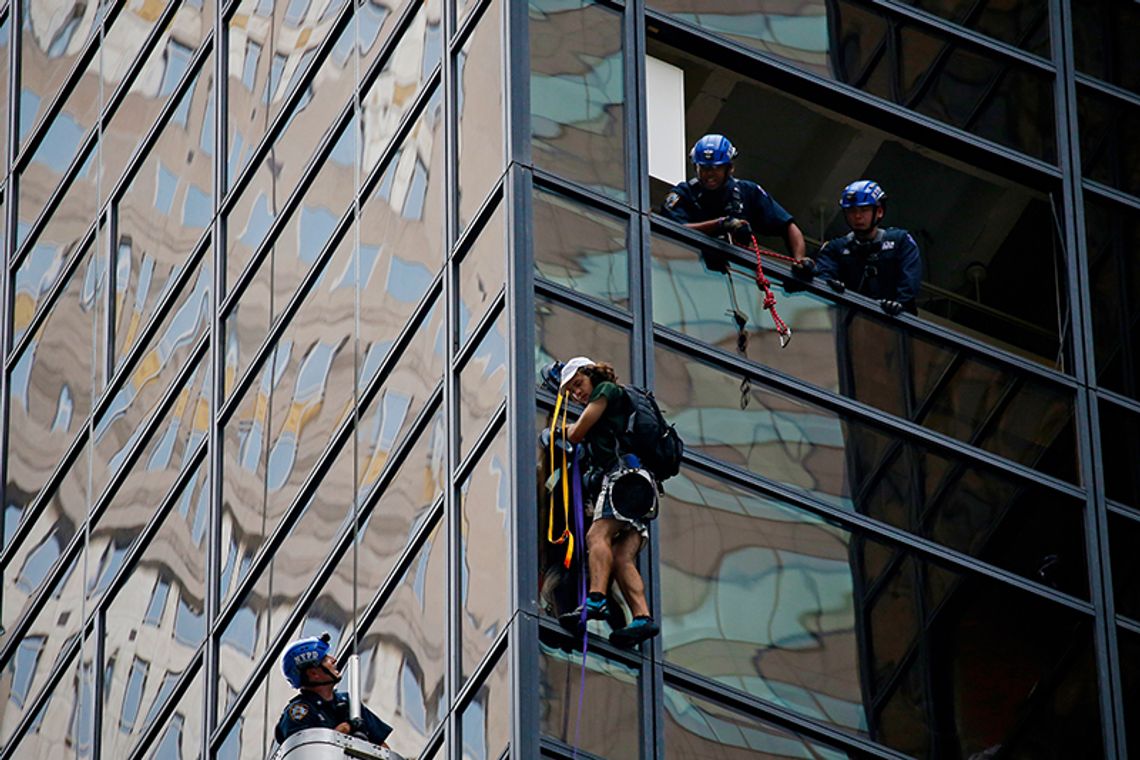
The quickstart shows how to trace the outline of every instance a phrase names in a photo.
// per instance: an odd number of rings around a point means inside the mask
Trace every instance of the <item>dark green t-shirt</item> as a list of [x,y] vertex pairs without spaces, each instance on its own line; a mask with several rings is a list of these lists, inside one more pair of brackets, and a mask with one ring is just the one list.
[[607,405],[600,419],[594,424],[586,435],[594,465],[609,470],[617,461],[617,437],[624,433],[632,409],[630,400],[622,387],[612,382],[604,381],[595,387],[590,397],[590,402],[603,397],[607,400]]

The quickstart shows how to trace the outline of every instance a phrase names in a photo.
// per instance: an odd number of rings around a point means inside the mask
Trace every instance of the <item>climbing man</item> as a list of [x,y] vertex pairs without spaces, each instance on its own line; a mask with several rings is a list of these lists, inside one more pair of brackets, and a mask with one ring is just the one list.
[[665,216],[690,228],[712,236],[729,236],[735,242],[742,244],[750,243],[754,232],[758,234],[783,237],[789,253],[799,262],[807,261],[804,236],[790,214],[756,182],[735,178],[733,161],[738,152],[726,136],[709,133],[698,140],[690,152],[690,159],[695,166],[696,176],[674,186],[665,199],[662,210]]
[[887,195],[877,182],[863,179],[847,185],[840,196],[839,203],[850,232],[826,242],[815,258],[815,273],[837,292],[844,292],[847,288],[878,301],[882,310],[888,315],[895,316],[904,311],[917,315],[916,299],[923,279],[923,267],[919,250],[912,236],[904,229],[879,226],[885,212]]
[[285,708],[275,730],[275,737],[279,744],[294,733],[311,728],[327,728],[346,734],[353,734],[382,747],[392,728],[365,707],[361,706],[361,724],[354,727],[350,721],[349,697],[347,693],[333,691],[342,678],[335,658],[330,654],[329,633],[318,637],[303,638],[290,644],[282,658],[282,669],[285,677],[292,687],[300,690]]
[[569,629],[576,630],[584,609],[586,619],[608,619],[610,614],[607,592],[612,578],[616,580],[634,618],[627,625],[612,632],[609,639],[616,647],[631,648],[659,633],[659,626],[652,618],[647,604],[644,584],[637,566],[638,554],[648,536],[647,520],[656,514],[657,492],[655,478],[639,463],[637,455],[622,451],[622,440],[636,405],[626,389],[619,384],[613,366],[583,357],[576,357],[567,361],[561,370],[559,390],[585,407],[578,419],[565,430],[570,444],[586,446],[587,453],[586,515],[591,519],[586,536],[589,594],[580,608],[560,616],[560,622]]

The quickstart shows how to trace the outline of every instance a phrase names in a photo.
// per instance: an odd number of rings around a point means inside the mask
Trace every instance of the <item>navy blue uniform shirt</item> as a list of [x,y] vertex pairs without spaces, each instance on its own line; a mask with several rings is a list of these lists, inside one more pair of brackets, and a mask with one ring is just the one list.
[[[275,737],[279,744],[294,733],[311,728],[326,728],[335,730],[338,725],[349,721],[349,701],[347,692],[336,692],[333,700],[325,701],[312,691],[302,690],[285,707],[275,731]],[[365,707],[361,708],[364,737],[375,745],[383,743],[393,729]]]
[[816,257],[816,275],[826,279],[837,279],[850,289],[873,299],[899,301],[908,312],[916,313],[916,302],[923,276],[923,267],[918,247],[911,235],[905,230],[897,228],[878,228],[872,241],[857,241],[852,233],[830,240],[821,248]]
[[661,212],[667,217],[683,224],[704,222],[726,216],[745,219],[757,234],[776,236],[782,235],[794,218],[757,183],[730,177],[722,188],[711,192],[704,189],[696,178],[675,185],[667,196]]

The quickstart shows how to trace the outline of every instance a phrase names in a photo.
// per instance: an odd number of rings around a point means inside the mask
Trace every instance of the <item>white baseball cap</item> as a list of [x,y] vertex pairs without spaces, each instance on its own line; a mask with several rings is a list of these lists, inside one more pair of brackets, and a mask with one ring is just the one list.
[[564,364],[561,372],[559,390],[560,392],[564,390],[569,381],[577,374],[580,369],[593,366],[596,364],[593,360],[583,356],[579,356],[570,359]]

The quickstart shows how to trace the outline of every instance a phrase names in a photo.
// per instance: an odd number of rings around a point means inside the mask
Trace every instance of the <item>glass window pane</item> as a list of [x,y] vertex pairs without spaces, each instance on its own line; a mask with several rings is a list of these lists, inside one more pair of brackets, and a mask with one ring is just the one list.
[[446,588],[447,562],[445,533],[437,525],[375,619],[360,635],[362,701],[395,729],[386,742],[403,757],[419,757],[433,732],[438,728],[447,711],[444,683],[447,657],[445,635],[447,615]]
[[[211,281],[208,267],[202,266],[194,277],[184,284],[182,291],[142,354],[133,373],[116,390],[107,409],[95,422],[95,469],[92,475],[95,495],[100,493],[137,442],[143,426],[175,377],[181,372],[191,351],[208,329]],[[167,439],[163,442],[164,450],[156,455],[156,459],[145,464],[147,468],[163,469],[170,464],[176,441],[192,436],[191,448],[208,432],[209,400],[208,370],[200,365],[193,373],[188,384],[167,419],[179,420],[185,416],[185,426],[180,432],[178,424],[163,424],[158,435]]]
[[1088,598],[1082,501],[1010,477],[979,463],[935,452],[902,437],[774,391],[675,352],[658,347],[655,353],[656,395],[668,420],[674,422],[687,447],[776,481],[843,509],[860,512],[1081,598]]
[[464,230],[503,171],[505,159],[503,133],[504,114],[501,31],[502,27],[501,8],[498,0],[492,0],[456,56],[458,127],[458,207],[459,231]]
[[582,355],[611,364],[622,381],[627,382],[631,377],[631,344],[628,330],[605,323],[569,308],[553,300],[540,296],[536,300],[536,368],[540,369],[553,360],[564,361],[569,358]]
[[460,372],[459,381],[459,462],[464,460],[500,405],[505,401],[507,392],[507,366],[508,352],[506,315],[500,313]]
[[[650,0],[648,5],[747,46],[778,57],[798,67],[908,108],[973,134],[1049,162],[1056,162],[1052,76],[910,21],[880,6],[845,0],[826,5],[808,5],[789,11],[786,5],[772,0],[742,5],[732,0]],[[1031,30],[1023,43],[1048,56],[1048,40],[1032,31],[1047,26],[1043,4],[1027,3]],[[734,123],[779,123],[772,113],[731,109]],[[721,93],[712,99],[698,101],[702,109],[736,105],[724,97],[726,83],[719,79],[708,83]],[[985,24],[984,13],[970,17],[980,24]],[[926,7],[946,4],[932,0],[921,4]],[[700,118],[702,124],[709,124],[707,109]]]
[[[332,0],[327,18],[306,27],[301,33],[285,29],[285,4],[243,0],[229,20],[228,37],[230,46],[228,112],[227,116],[229,140],[232,151],[228,164],[228,181],[231,185],[248,162],[253,150],[263,137],[268,126],[280,113],[289,93],[293,92],[301,78],[312,65],[315,53],[332,31],[346,0]],[[311,84],[296,112],[303,115],[309,103],[317,97],[316,107],[326,119],[338,112],[348,99],[351,86],[351,59],[354,31],[352,23],[348,23],[338,39],[332,56],[317,62],[320,69],[314,81],[322,84],[315,92]],[[278,161],[307,160],[309,154],[306,150],[303,155],[277,156]],[[320,137],[319,125],[305,130],[310,140]]]
[[1136,548],[1140,539],[1140,521],[1133,512],[1128,516],[1112,510],[1107,512],[1110,544],[1113,591],[1115,603],[1115,611],[1117,615],[1140,621],[1140,559],[1137,555]]
[[1133,3],[1116,0],[1072,0],[1071,5],[1075,64],[1077,70],[1136,93],[1140,93],[1140,57],[1136,56],[1135,41],[1140,38],[1140,7]]
[[461,526],[460,575],[462,658],[462,681],[470,676],[510,618],[510,524],[511,516],[509,486],[513,472],[508,459],[506,430],[502,429],[483,452],[479,460],[460,487],[459,497]]
[[1049,16],[1048,5],[1032,0],[1016,0],[1012,2],[994,2],[972,3],[965,0],[901,0],[907,3],[969,29],[976,31],[1045,58],[1050,58]]
[[179,704],[162,729],[146,757],[150,760],[177,760],[199,757],[201,732],[198,728],[201,720],[202,678],[200,672],[189,685],[180,700]]
[[505,652],[464,707],[461,721],[463,760],[499,760],[507,749],[511,733],[511,686],[509,678],[509,652]]
[[665,733],[665,760],[700,760],[711,757],[731,758],[735,760],[770,758],[815,758],[830,760],[849,757],[847,753],[760,720],[735,711],[677,689],[666,686],[664,691]]
[[595,209],[552,192],[536,189],[534,196],[534,252],[537,275],[582,293],[629,308],[627,220],[614,218]]
[[[76,256],[85,256],[90,245],[80,248],[94,222],[96,212],[95,149],[87,153],[84,165],[75,179],[64,191],[55,209],[31,243],[23,248],[24,253],[15,273],[15,290],[13,339],[18,340],[26,331],[33,317],[45,306],[47,297],[63,272]],[[35,216],[24,217],[24,198],[34,197],[36,191],[24,181],[37,170],[33,161],[18,181],[17,213],[21,215],[17,221],[17,247],[31,228]]]
[[457,347],[463,346],[504,287],[506,277],[507,257],[504,203],[500,199],[489,219],[463,254],[459,262],[459,295]]
[[998,582],[962,574],[865,535],[835,526],[790,504],[685,468],[669,485],[659,520],[662,565],[663,644],[667,661],[800,714],[879,741],[907,754],[928,755],[934,745],[963,758],[997,745],[1016,754],[1082,753],[1100,736],[1092,639],[1092,618]]
[[[441,90],[437,89],[400,148],[384,168],[378,186],[364,202],[360,224],[361,245],[359,258],[348,281],[359,283],[361,344],[365,352],[363,377],[371,377],[415,308],[427,293],[442,266],[445,256],[443,233],[444,204],[443,123],[441,108]],[[438,358],[441,362],[444,343],[439,343]]]
[[1101,439],[1101,449],[1106,493],[1109,499],[1140,509],[1140,470],[1135,466],[1140,460],[1140,413],[1100,398],[1099,403],[1099,423]]
[[[723,352],[736,354],[1013,460],[1073,482],[1079,482],[1072,390],[1002,366],[965,348],[913,333],[899,322],[834,304],[823,298],[803,292],[779,298],[779,311],[795,330],[795,345],[781,351],[771,318],[763,307],[763,291],[755,286],[752,271],[733,266],[731,280],[721,271],[710,270],[700,251],[657,234],[652,240],[653,321],[707,343]],[[746,344],[741,352],[736,323],[726,305],[734,303],[749,320],[745,326]]]
[[[639,721],[637,672],[618,662],[609,660],[591,651],[585,662],[585,691],[580,694],[582,655],[569,650],[569,642],[543,630],[540,659],[539,689],[541,702],[539,712],[542,733],[608,760],[633,760],[639,757]],[[579,722],[579,703],[582,708]]]
[[1140,211],[1085,192],[1086,235],[1091,296],[1096,307],[1091,310],[1098,385],[1140,400],[1140,373],[1136,370],[1140,356],[1140,215]]
[[[92,406],[92,385],[96,359],[92,355],[97,304],[104,280],[99,275],[100,261],[88,247],[48,315],[15,363],[9,375],[8,456],[5,514],[5,546],[10,538],[9,526],[14,527],[23,511],[32,503],[83,426]],[[81,515],[85,509],[82,495],[77,504]],[[17,312],[20,307],[19,282],[17,277]]]
[[[211,2],[199,11],[184,4],[176,13],[174,23],[166,27],[104,132],[103,155],[103,188],[109,188],[119,180],[128,162],[160,113],[174,95],[176,88],[187,72],[196,48],[212,25],[213,10]],[[178,130],[187,134],[176,149],[166,148],[168,163],[188,186],[192,184],[199,195],[207,194],[204,210],[195,209],[192,204],[202,199],[190,195],[187,187],[182,188],[187,198],[178,197],[178,218],[183,218],[184,207],[191,204],[189,221],[197,221],[197,227],[207,227],[212,210],[208,194],[212,189],[212,162],[209,154],[196,150],[199,135],[204,126],[208,103],[212,97],[213,63],[212,54],[201,61],[192,81],[180,99],[165,129],[168,133]],[[114,61],[115,71],[107,72],[112,56],[104,53],[105,77],[116,81],[123,73],[130,59],[127,55]],[[137,23],[117,43],[133,50],[143,42]],[[118,50],[115,41],[109,38],[104,41],[104,51]],[[212,119],[207,129],[213,129]]]
[[10,728],[8,720],[24,716],[10,715],[15,710],[5,710],[3,719],[6,749],[12,749],[15,756],[34,758],[59,756],[61,745],[67,751],[67,756],[82,760],[93,756],[94,700],[93,644],[88,644],[84,659],[75,658],[62,675],[26,732],[17,742],[8,745]]
[[0,23],[0,82],[4,83],[0,89],[4,93],[6,101],[3,122],[0,126],[0,145],[7,146],[8,134],[7,116],[9,111],[14,105],[8,96],[9,90],[9,47],[11,39],[11,16],[9,12]]
[[[199,523],[204,524],[209,490],[205,472],[202,468],[176,498],[174,506],[144,550],[126,582],[106,609],[105,659],[108,669],[104,690],[103,754],[107,757],[125,757],[169,700],[175,686],[190,664],[201,641],[184,641],[174,634],[174,614],[163,615],[158,625],[144,626],[152,585],[157,582],[165,583],[169,591],[162,598],[162,608],[178,604],[180,599],[189,599],[201,606],[205,591],[205,530],[195,530]],[[200,715],[197,706],[192,714]]]
[[[185,123],[169,122],[123,194],[114,203],[117,240],[113,250],[115,281],[115,365],[119,365],[127,352],[133,347],[140,332],[149,322],[156,306],[181,271],[186,260],[212,221],[212,158],[196,148],[198,136],[195,119]],[[210,71],[208,62],[196,83],[183,97],[183,103],[198,116],[212,95],[204,85]],[[115,132],[114,139],[135,139],[133,135]]]
[[622,52],[622,18],[619,12],[587,0],[530,0],[531,107],[533,164],[621,200],[627,197],[625,126],[624,62]]
[[1117,632],[1125,721],[1128,744],[1134,746],[1140,742],[1140,635],[1133,631],[1118,627]]
[[1077,105],[1081,151],[1081,168],[1084,176],[1140,198],[1140,143],[1134,136],[1140,133],[1140,107],[1123,99],[1103,94],[1088,87],[1077,85]]

